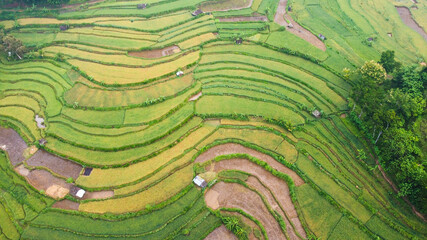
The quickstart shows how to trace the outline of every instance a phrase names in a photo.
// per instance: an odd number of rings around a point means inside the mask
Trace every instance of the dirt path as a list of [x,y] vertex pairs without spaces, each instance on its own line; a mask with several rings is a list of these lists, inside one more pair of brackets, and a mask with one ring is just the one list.
[[25,160],[24,155],[23,157],[24,150],[28,147],[26,143],[25,142],[16,131],[10,128],[6,128],[0,127],[0,148],[4,150],[8,153],[11,163],[15,166]]
[[[209,191],[213,190],[219,193],[217,201],[218,201],[220,207],[235,208],[239,208],[258,219],[264,227],[267,233],[268,239],[286,239],[286,238],[279,225],[275,219],[268,210],[264,204],[261,198],[254,192],[238,184],[234,183],[229,183],[219,182],[212,187]],[[208,206],[212,208],[212,206]]]
[[171,55],[175,53],[179,53],[181,51],[179,47],[175,45],[173,46],[168,47],[161,49],[149,50],[134,52],[128,52],[129,56],[131,56],[143,58],[150,58],[148,59],[156,58],[160,58],[162,57]]
[[82,166],[78,164],[62,158],[56,156],[43,150],[39,150],[30,158],[26,162],[29,166],[33,166],[35,167],[40,166],[45,167],[62,176],[66,178],[72,177],[74,179],[78,178],[82,169]]
[[[287,227],[287,231],[292,239],[299,239],[295,233],[296,231],[305,238],[306,234],[300,222],[295,208],[291,199],[289,189],[287,185],[283,180],[276,177],[261,167],[245,159],[233,159],[229,160],[224,160],[213,164],[215,173],[224,170],[238,170],[252,174],[254,176],[248,177],[247,184],[256,189],[265,196],[272,208],[280,213],[285,220]],[[295,225],[295,230],[287,219],[287,218]],[[264,187],[266,185],[268,189]]]
[[289,175],[293,180],[296,186],[299,186],[305,183],[300,176],[299,176],[292,170],[283,165],[270,156],[251,149],[238,144],[230,143],[226,143],[228,144],[219,145],[212,148],[203,153],[196,158],[195,162],[205,162],[210,160],[216,157],[216,156],[232,154],[237,153],[242,153],[250,155],[259,159],[269,164],[273,168],[279,171]]
[[238,238],[223,225],[221,225],[221,226],[217,228],[206,237],[205,240],[237,240]]
[[417,22],[413,19],[412,15],[409,9],[405,7],[400,7],[396,6],[397,12],[399,13],[400,17],[405,24],[409,27],[416,31],[418,33],[427,41],[427,34],[424,30],[424,29],[419,26]]
[[[294,21],[290,15],[286,13],[287,1],[288,0],[280,0],[279,3],[275,16],[274,21],[278,24],[286,27],[287,31],[301,38],[310,43],[314,46],[322,50],[322,51],[326,51],[326,47],[325,44],[312,33],[298,24],[298,23]],[[288,23],[286,22],[285,17],[291,23],[293,27],[289,27]]]

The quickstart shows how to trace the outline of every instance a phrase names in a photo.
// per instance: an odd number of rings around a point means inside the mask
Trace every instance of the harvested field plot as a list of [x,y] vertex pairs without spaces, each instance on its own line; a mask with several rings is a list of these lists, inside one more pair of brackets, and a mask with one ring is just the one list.
[[53,239],[175,239],[179,240],[272,239],[427,239],[423,191],[425,184],[425,111],[427,42],[425,35],[427,4],[421,1],[401,0],[350,1],[260,0],[159,0],[132,1],[112,0],[34,0],[34,5],[18,4],[6,0],[0,3],[0,239],[48,240]]

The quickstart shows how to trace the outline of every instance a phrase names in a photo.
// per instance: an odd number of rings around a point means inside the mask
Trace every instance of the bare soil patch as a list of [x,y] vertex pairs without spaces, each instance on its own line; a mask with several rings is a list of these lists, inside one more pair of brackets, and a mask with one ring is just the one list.
[[114,191],[110,190],[106,190],[104,191],[90,192],[86,192],[83,198],[82,198],[83,200],[90,199],[103,199],[110,198],[114,196]]
[[[269,184],[272,182],[264,182],[252,176],[248,178],[247,183],[252,187],[265,196],[271,207],[281,215],[284,220],[286,224],[286,228],[289,235],[290,239],[300,239],[296,233],[296,232],[300,234],[303,238],[306,238],[306,234],[299,219],[291,199],[290,196],[282,195],[278,195],[282,189],[284,188],[280,189],[284,184],[280,185],[280,181],[278,178],[275,186]],[[294,226],[291,225],[290,220]],[[284,192],[287,193],[289,194],[289,192]],[[267,188],[263,186],[269,187]],[[276,184],[279,183],[279,185]]]
[[[275,219],[270,213],[264,204],[261,198],[254,192],[238,184],[234,183],[229,183],[219,182],[212,187],[208,192],[213,190],[219,193],[218,200],[220,207],[234,208],[238,208],[250,214],[260,221],[265,228],[267,235],[270,239],[286,239],[285,234],[281,230],[280,226]],[[208,204],[209,208],[211,206]]]
[[65,197],[69,192],[69,188],[68,190],[67,188],[54,184],[50,186],[46,189],[46,194],[51,197],[56,199],[60,199]]
[[289,175],[293,180],[296,186],[299,186],[305,183],[300,176],[299,176],[292,170],[283,165],[270,156],[251,149],[238,144],[230,143],[226,143],[228,144],[219,145],[212,148],[203,153],[196,158],[195,162],[200,162],[200,163],[208,161],[216,157],[221,155],[225,155],[237,153],[242,153],[250,155],[259,159],[269,164],[273,168],[279,171]]
[[28,146],[25,142],[16,131],[10,128],[6,128],[0,127],[0,147],[8,153],[11,163],[15,166],[25,160],[23,154],[25,150]]
[[[326,51],[326,47],[324,43],[312,33],[294,21],[290,15],[286,13],[287,0],[280,0],[279,3],[275,16],[274,21],[278,24],[282,26],[285,26],[289,32],[301,38],[310,43],[314,46],[322,50],[322,51]],[[290,22],[292,27],[288,24],[286,20]]]
[[78,164],[73,162],[56,156],[43,150],[39,150],[29,159],[25,162],[30,166],[35,166],[33,167],[40,166],[45,167],[62,176],[66,178],[72,177],[74,179],[78,178],[82,169],[82,166]]
[[27,181],[34,187],[39,190],[43,190],[45,191],[50,187],[53,185],[57,185],[61,187],[65,188],[69,190],[72,185],[68,183],[65,182],[65,180],[58,178],[54,176],[49,172],[45,170],[42,170],[37,169],[30,171],[28,175],[26,177]]
[[205,240],[237,240],[238,238],[230,231],[223,225],[221,225],[221,226],[217,228],[206,237]]
[[215,210],[219,208],[219,205],[218,200],[219,194],[218,192],[214,190],[209,190],[205,195],[205,200],[207,205],[211,207],[211,208]]
[[[281,179],[276,177],[261,167],[245,159],[232,159],[230,160],[224,160],[214,164],[214,170],[217,172],[228,169],[244,171],[258,177],[248,177],[247,184],[256,189],[264,195],[272,208],[280,213],[285,220],[287,225],[287,230],[292,240],[293,239],[299,239],[295,233],[296,230],[301,236],[306,237],[305,232],[298,218],[297,213],[290,196],[288,185]],[[287,219],[287,216],[291,222],[292,221],[296,229],[294,230]],[[264,187],[266,185],[268,189]]]
[[222,18],[218,18],[220,22],[246,22],[263,21],[268,21],[268,18],[265,16],[240,16],[238,17]]
[[202,96],[202,92],[200,92],[196,94],[191,97],[190,97],[188,101],[194,101],[198,99],[198,98]]
[[40,150],[25,162],[30,166],[35,166],[33,167],[40,166],[45,167],[62,176],[66,178],[71,177],[74,179],[78,178],[82,169],[82,166],[78,164],[73,162],[56,156],[43,150]]
[[340,115],[340,118],[346,118],[347,115],[344,113]]
[[128,52],[129,56],[131,56],[143,58],[159,58],[177,53],[181,51],[179,47],[175,45],[173,46],[168,47],[161,49],[149,50],[134,52]]
[[405,7],[402,7],[396,6],[396,8],[403,22],[408,26],[414,30],[418,33],[427,41],[427,34],[424,30],[424,29],[419,26],[417,22],[413,19],[412,15],[409,9]]
[[54,208],[56,208],[68,210],[74,210],[78,211],[79,205],[79,203],[75,202],[65,199],[54,203],[52,206]]
[[15,171],[20,175],[25,177],[29,175],[30,171],[26,168],[25,167],[25,166],[21,164],[20,166],[19,164],[19,166],[15,168]]

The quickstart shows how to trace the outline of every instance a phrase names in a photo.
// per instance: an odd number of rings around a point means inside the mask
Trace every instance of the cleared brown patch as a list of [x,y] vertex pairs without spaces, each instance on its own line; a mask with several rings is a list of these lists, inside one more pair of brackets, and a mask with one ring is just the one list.
[[25,167],[25,166],[21,164],[20,166],[19,164],[19,166],[15,168],[15,171],[22,176],[26,177],[27,176],[29,175],[30,171],[26,168]]
[[347,115],[344,113],[345,114],[341,114],[340,117],[341,118],[346,118]]
[[47,188],[45,193],[49,196],[56,199],[60,199],[65,197],[69,192],[70,190],[61,186],[54,184]]
[[168,47],[161,49],[149,50],[134,52],[129,52],[128,54],[131,56],[145,58],[158,58],[174,54],[175,53],[177,53],[181,51],[179,47],[175,45],[173,46]]
[[[298,218],[297,213],[290,196],[289,188],[284,180],[276,177],[261,167],[245,159],[232,159],[230,160],[224,160],[214,164],[214,170],[217,172],[224,170],[238,170],[249,173],[257,177],[249,177],[247,181],[248,185],[256,189],[262,194],[264,195],[272,208],[281,214],[285,220],[287,228],[287,232],[289,233],[291,239],[299,239],[295,233],[296,230],[301,236],[306,237],[305,232]],[[294,230],[288,220],[289,219],[294,224],[295,228]]]
[[26,159],[23,155],[24,152],[27,147],[27,145],[23,139],[21,138],[17,132],[10,128],[6,128],[0,127],[0,144],[1,148],[7,152],[12,165],[16,166],[20,163]]
[[[326,47],[324,43],[312,33],[298,24],[298,23],[294,21],[290,15],[286,13],[287,1],[288,0],[280,0],[279,3],[275,16],[274,21],[279,25],[287,27],[287,30],[291,33],[301,38],[310,43],[314,46],[322,50],[322,51],[326,51]],[[288,24],[286,20],[287,20],[292,24],[290,25]]]
[[406,25],[414,30],[418,33],[427,41],[427,34],[424,30],[424,29],[420,27],[418,23],[414,20],[410,11],[407,7],[402,7],[396,6],[397,12],[399,13],[400,17],[402,20]]
[[253,216],[261,222],[265,229],[270,240],[271,239],[286,239],[285,234],[281,230],[280,226],[275,219],[267,209],[259,195],[252,191],[238,184],[234,183],[229,183],[219,182],[212,187],[208,192],[213,190],[219,193],[218,201],[220,207],[235,208],[239,208]]
[[216,156],[232,154],[237,153],[242,153],[250,155],[259,159],[269,164],[273,168],[281,172],[288,174],[293,180],[296,186],[299,186],[305,183],[300,176],[299,176],[292,170],[283,165],[270,156],[251,149],[238,144],[230,143],[226,143],[228,144],[219,145],[211,148],[196,158],[195,162],[200,162],[200,163],[208,161],[216,157]]
[[74,210],[78,211],[79,203],[75,202],[65,199],[54,203],[52,206],[54,208],[56,208],[68,210]]
[[205,195],[205,200],[207,205],[211,207],[211,208],[215,210],[219,208],[219,205],[218,200],[219,194],[218,192],[214,190],[209,190]]
[[78,164],[73,162],[56,156],[43,150],[39,150],[29,159],[25,162],[30,166],[35,166],[33,167],[40,166],[45,167],[58,174],[66,178],[72,177],[74,179],[78,178],[82,169],[82,166]]
[[114,191],[110,190],[106,190],[104,191],[90,192],[86,192],[83,198],[83,200],[90,199],[103,199],[110,198],[114,196]]
[[39,190],[43,190],[45,191],[50,187],[53,185],[57,185],[62,187],[68,189],[73,185],[70,184],[65,182],[65,180],[58,178],[54,176],[49,172],[45,170],[42,170],[37,169],[30,171],[30,172],[26,177],[27,181],[35,188]]
[[237,17],[223,18],[219,18],[217,19],[221,22],[242,22],[259,21],[268,21],[268,18],[265,16],[239,16]]
[[221,226],[217,228],[208,235],[205,239],[206,240],[237,240],[238,238],[230,231],[223,225],[221,225]]
[[31,146],[29,149],[29,154],[32,155],[38,151],[38,148],[35,146]]
[[190,98],[188,101],[194,101],[198,99],[198,98],[202,96],[202,92],[200,92],[196,94],[191,97]]

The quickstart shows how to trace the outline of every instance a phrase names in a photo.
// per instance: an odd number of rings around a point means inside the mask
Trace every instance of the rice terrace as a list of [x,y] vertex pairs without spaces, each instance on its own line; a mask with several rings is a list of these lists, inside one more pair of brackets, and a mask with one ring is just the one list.
[[0,239],[156,239],[198,239],[217,240],[240,239],[330,239],[427,239],[427,66],[427,1],[422,0],[42,0],[0,0]]

